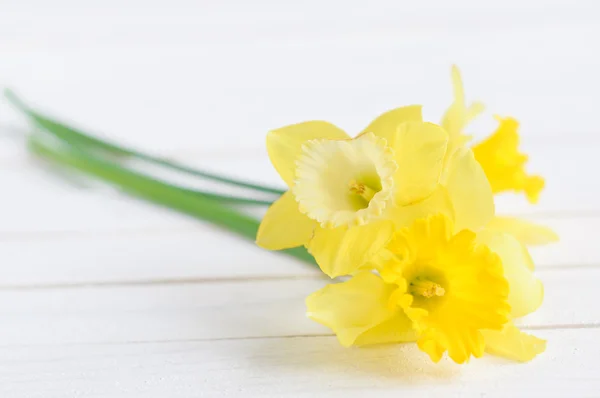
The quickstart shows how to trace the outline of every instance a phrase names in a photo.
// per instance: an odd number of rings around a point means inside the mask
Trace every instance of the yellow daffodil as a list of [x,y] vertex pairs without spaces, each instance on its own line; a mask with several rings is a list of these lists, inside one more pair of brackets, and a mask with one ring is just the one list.
[[[544,186],[544,179],[539,176],[531,176],[526,173],[524,167],[528,159],[527,155],[519,152],[518,122],[512,118],[497,118],[499,125],[496,131],[486,139],[472,147],[473,152],[475,157],[483,169],[495,194],[509,191],[524,192],[531,203],[536,203]],[[465,145],[472,138],[463,132],[469,122],[482,112],[485,107],[478,101],[467,107],[462,80],[459,69],[453,65],[452,70],[452,79],[454,94],[454,100],[442,119],[442,126],[449,132],[449,142],[446,163],[451,158],[454,152]],[[549,228],[516,218],[508,217],[494,217],[486,228],[510,233],[527,245],[538,245],[558,241],[558,236]]]
[[530,259],[522,245],[508,235],[485,231],[478,233],[466,229],[455,234],[451,219],[442,214],[417,220],[410,226],[399,230],[370,265],[378,274],[365,269],[345,282],[329,285],[307,297],[307,311],[310,318],[332,329],[343,346],[416,341],[420,349],[428,354],[433,361],[438,362],[446,351],[456,363],[465,363],[471,356],[480,357],[485,352],[527,362],[545,349],[545,341],[521,332],[512,324],[512,319],[535,310],[540,305],[543,294],[542,284],[533,277]]
[[400,231],[387,248],[392,255],[381,271],[382,280],[397,286],[390,298],[390,304],[400,307],[411,320],[419,336],[417,343],[422,350],[428,353],[432,360],[438,362],[446,350],[453,360],[459,363],[467,361],[471,355],[481,357],[484,350],[484,342],[480,329],[501,330],[508,319],[509,307],[507,302],[509,289],[507,282],[504,278],[500,259],[485,246],[475,246],[476,233],[465,229],[453,236],[450,222],[440,216],[415,222],[413,226]]
[[484,172],[469,149],[458,148],[451,159],[444,164],[449,134],[440,126],[422,121],[421,106],[409,106],[389,111],[379,116],[353,139],[339,128],[325,121],[310,121],[281,128],[270,132],[267,137],[267,147],[270,159],[290,190],[270,207],[262,222],[257,235],[257,244],[265,249],[276,250],[305,245],[325,273],[332,277],[354,274],[389,241],[394,229],[409,225],[416,219],[435,213],[443,213],[454,220],[457,229],[468,228],[476,230],[484,226],[492,219],[494,212],[492,192]]
[[539,176],[530,176],[525,173],[524,166],[529,157],[518,150],[519,138],[518,131],[518,122],[512,118],[497,118],[499,125],[496,131],[486,139],[473,147],[473,151],[477,160],[482,166],[489,180],[494,194],[509,191],[524,192],[531,203],[536,203],[544,186],[544,179]]

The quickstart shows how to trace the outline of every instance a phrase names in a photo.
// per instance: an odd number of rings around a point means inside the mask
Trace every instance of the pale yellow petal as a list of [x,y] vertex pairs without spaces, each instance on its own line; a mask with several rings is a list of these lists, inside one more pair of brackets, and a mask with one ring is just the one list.
[[440,178],[448,139],[448,133],[439,126],[431,123],[417,122],[406,122],[398,127],[395,135],[388,139],[388,145],[393,149],[398,167],[394,175],[395,190],[395,201],[399,204],[410,204],[425,198],[431,194],[437,186]]
[[393,233],[393,222],[384,220],[360,226],[350,227],[340,227],[332,229],[317,227],[313,237],[307,246],[308,250],[314,257],[323,272],[332,278],[344,275],[351,275],[372,258],[380,249],[386,245]]
[[358,336],[353,345],[362,346],[380,344],[407,342],[412,342],[417,341],[418,336],[416,330],[412,327],[412,322],[403,311],[398,311],[393,317],[382,323],[370,329]]
[[455,227],[457,231],[464,229],[478,230],[488,224],[494,215],[495,211],[493,196],[490,185],[480,165],[475,159],[471,150],[467,148],[462,148],[451,158],[448,168],[448,177],[445,184],[453,206],[455,218]]
[[259,227],[257,235],[256,242],[260,247],[271,250],[279,250],[304,245],[308,243],[312,236],[317,223],[298,211],[298,205],[292,194],[289,190],[270,206]]
[[448,132],[450,136],[450,140],[453,145],[462,139],[462,131],[466,124],[467,106],[466,108],[464,89],[460,72],[457,66],[453,65],[452,67],[451,74],[454,98],[452,103],[443,116],[441,124]]
[[526,315],[536,310],[542,304],[544,293],[543,284],[535,277],[530,263],[531,259],[525,247],[511,235],[485,230],[478,234],[477,240],[487,246],[500,257],[504,272],[504,276],[507,280],[509,284],[509,291],[508,302],[511,307],[511,318],[517,318]]
[[445,113],[442,119],[441,125],[449,133],[449,139],[445,162],[446,166],[456,152],[468,142],[472,137],[469,135],[465,134],[465,128],[471,121],[484,111],[484,105],[480,102],[475,102],[467,106],[461,75],[457,65],[452,65],[452,80],[454,95],[454,101]]
[[468,122],[472,121],[474,119],[478,116],[485,111],[485,105],[481,102],[475,101],[477,102],[474,102],[468,107],[466,115],[467,121]]
[[449,133],[452,146],[461,145],[471,137],[463,135],[465,126],[484,111],[485,107],[483,103],[479,102],[474,102],[467,106],[461,74],[457,66],[453,64],[451,73],[454,96],[454,100],[452,104],[448,109],[442,119],[442,125]]
[[301,152],[302,145],[309,140],[322,138],[336,140],[347,139],[351,138],[345,132],[333,124],[323,121],[309,121],[280,128],[269,132],[267,136],[267,148],[268,154],[273,165],[283,180],[292,188],[295,176],[295,163],[298,156]]
[[409,226],[416,220],[426,217],[430,215],[443,214],[452,220],[454,219],[454,213],[448,192],[445,187],[438,185],[434,192],[427,198],[414,204],[405,206],[395,206],[387,210],[384,214],[385,218],[393,220],[397,229]]
[[559,241],[558,235],[550,228],[530,222],[526,220],[511,217],[495,216],[486,227],[488,229],[494,231],[507,233],[512,235],[522,243],[529,246],[538,245],[543,245]]
[[[346,282],[331,284],[312,294],[306,299],[307,315],[312,319],[330,328],[337,336],[341,344],[345,346],[352,346],[360,336],[388,320],[392,318],[399,311],[391,308],[387,305],[390,296],[395,287],[387,284],[379,277],[369,272],[361,272]],[[366,341],[375,341],[379,338],[375,335],[371,334],[366,337]],[[387,330],[383,330],[382,335],[390,336]]]
[[453,88],[454,98],[456,102],[463,105],[466,103],[465,99],[464,86],[461,75],[460,70],[457,65],[452,65],[451,70],[451,76]]
[[380,115],[363,130],[359,135],[362,135],[371,132],[377,136],[384,138],[389,141],[395,134],[398,128],[402,123],[411,122],[422,122],[422,105],[411,105],[390,110]]
[[530,361],[538,355],[545,351],[546,345],[546,341],[529,334],[522,332],[516,327],[512,323],[508,323],[502,331],[498,331],[486,330],[482,331],[485,341],[485,349],[488,353],[509,359],[524,362]]

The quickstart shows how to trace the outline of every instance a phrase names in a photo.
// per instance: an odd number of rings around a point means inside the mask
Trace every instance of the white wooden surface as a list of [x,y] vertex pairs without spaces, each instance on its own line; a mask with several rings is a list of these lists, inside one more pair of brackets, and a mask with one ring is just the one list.
[[[425,115],[435,121],[450,101],[449,65],[456,62],[462,69],[469,98],[484,100],[492,112],[521,119],[524,148],[532,156],[530,169],[547,176],[547,188],[538,207],[528,206],[521,197],[501,197],[499,212],[522,215],[555,228],[563,240],[557,245],[532,250],[547,297],[539,312],[521,321],[522,327],[548,339],[548,352],[525,366],[489,356],[462,367],[446,361],[434,366],[413,345],[345,350],[326,329],[304,318],[304,296],[327,283],[315,270],[286,257],[264,251],[208,225],[76,179],[65,180],[43,168],[24,153],[19,136],[27,124],[0,101],[0,397],[42,397],[359,396],[545,396],[600,397],[600,256],[597,246],[600,212],[598,113],[600,105],[600,6],[595,0],[497,1],[302,1],[82,1],[0,0],[0,81],[50,113],[109,137],[199,166],[258,181],[281,185],[266,156],[264,142],[266,130],[310,118],[327,119],[355,132],[378,113],[394,106],[417,102],[425,104]],[[490,113],[472,126],[479,138],[493,127]]]

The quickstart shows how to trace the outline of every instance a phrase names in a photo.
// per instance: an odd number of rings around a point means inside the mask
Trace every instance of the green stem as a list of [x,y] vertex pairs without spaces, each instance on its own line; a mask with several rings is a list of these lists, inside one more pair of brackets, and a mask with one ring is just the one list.
[[262,192],[282,195],[286,191],[280,189],[257,184],[254,184],[193,168],[171,161],[158,157],[153,156],[98,138],[46,117],[36,112],[23,102],[15,93],[8,89],[4,89],[4,96],[18,109],[30,118],[36,125],[73,146],[89,147],[87,148],[100,150],[117,157],[132,157],[153,164],[194,176],[229,184]]
[[[33,135],[29,140],[29,148],[34,154],[59,164],[73,168],[117,186],[132,195],[212,223],[249,239],[255,240],[259,225],[258,221],[233,209],[223,205],[216,201],[163,182],[148,176],[102,160],[76,148],[65,147],[60,149],[45,145]],[[285,250],[283,252],[304,261],[316,265],[314,258],[302,247]]]
[[[215,200],[221,203],[234,204],[242,205],[265,206],[269,206],[273,204],[273,201],[263,200],[258,200],[226,195],[222,195],[200,190],[177,187],[176,188],[188,193],[192,195],[197,195],[209,199]],[[175,186],[165,183],[163,184],[175,187]]]

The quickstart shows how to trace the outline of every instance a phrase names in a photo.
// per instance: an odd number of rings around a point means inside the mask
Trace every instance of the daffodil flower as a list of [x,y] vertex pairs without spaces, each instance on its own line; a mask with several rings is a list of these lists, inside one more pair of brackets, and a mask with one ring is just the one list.
[[[494,194],[511,191],[516,192],[524,192],[530,203],[536,203],[544,186],[544,179],[539,176],[530,176],[526,172],[524,167],[529,157],[518,150],[519,143],[518,122],[513,118],[497,118],[499,125],[495,132],[483,141],[471,147],[475,157],[483,169],[489,181]],[[448,109],[442,119],[442,126],[449,132],[449,140],[446,161],[447,163],[455,151],[464,146],[472,138],[464,133],[466,126],[485,109],[480,101],[467,106],[464,91],[462,80],[459,69],[453,65],[452,70],[452,79],[454,95],[454,101]],[[516,218],[499,216],[493,218],[487,226],[488,229],[510,233],[527,245],[539,245],[557,241],[559,237],[549,228]]]
[[356,274],[348,281],[329,285],[309,296],[306,301],[308,317],[332,329],[343,346],[406,342],[414,342],[437,363],[445,352],[457,363],[467,362],[471,356],[480,357],[486,352],[520,361],[530,360],[545,349],[545,341],[523,333],[514,326],[512,319],[534,311],[541,303],[543,292],[542,284],[533,276],[530,259],[522,245],[509,235],[486,231],[476,233],[470,230],[462,230],[456,234],[451,219],[443,214],[416,220],[411,226],[399,229],[378,256],[378,260],[370,263],[378,274],[366,269]]
[[470,228],[477,231],[492,219],[494,212],[492,191],[481,167],[476,161],[470,149],[459,148],[445,165],[448,140],[448,133],[440,126],[422,121],[421,107],[416,105],[394,109],[379,116],[354,138],[350,138],[344,131],[330,123],[322,121],[310,121],[281,128],[270,132],[267,137],[267,148],[272,163],[290,189],[271,206],[264,217],[257,235],[257,244],[265,249],[276,250],[305,245],[326,274],[332,277],[354,274],[388,242],[394,230],[411,224],[414,220],[431,214],[442,213],[453,219],[457,229]]
[[539,176],[530,176],[525,173],[524,166],[529,157],[518,150],[519,137],[518,132],[518,122],[512,118],[497,118],[499,125],[496,131],[486,139],[473,147],[475,157],[482,166],[490,182],[493,193],[499,193],[509,191],[524,192],[531,203],[536,203],[545,184],[543,178]]

